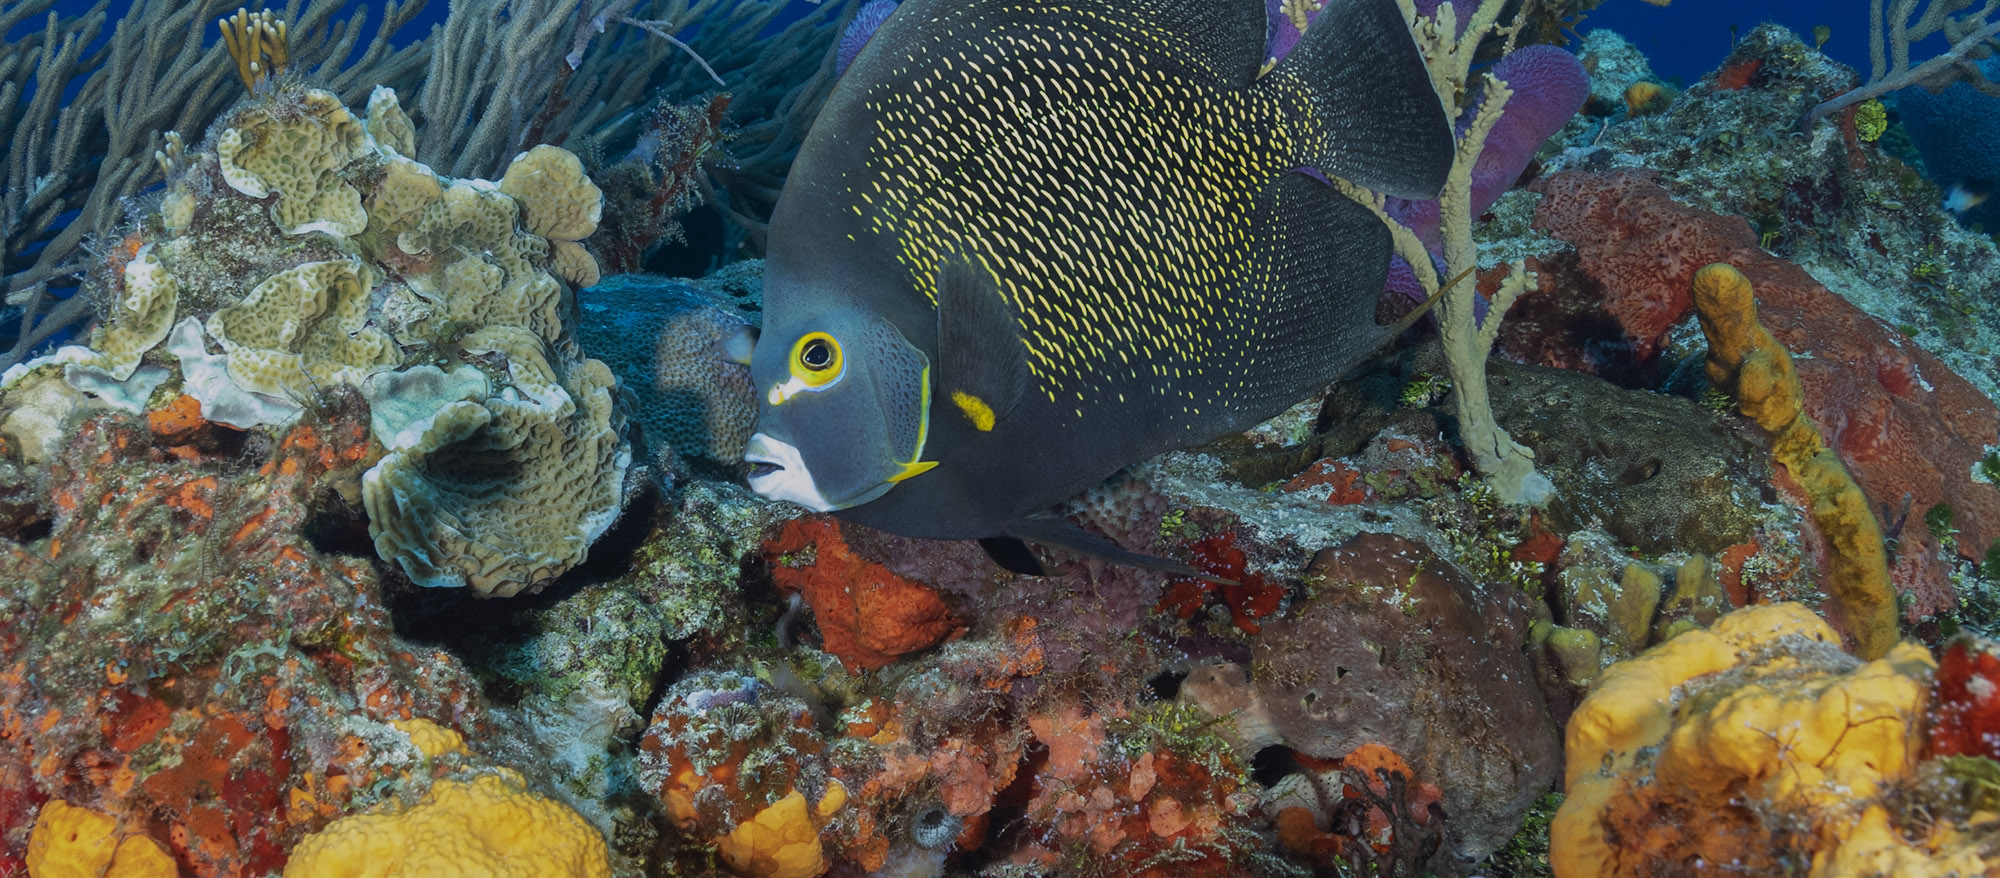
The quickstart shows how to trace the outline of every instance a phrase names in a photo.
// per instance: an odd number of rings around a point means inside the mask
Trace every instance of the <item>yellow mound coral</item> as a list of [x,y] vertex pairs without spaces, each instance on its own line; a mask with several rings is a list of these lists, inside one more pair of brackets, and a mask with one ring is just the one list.
[[803,793],[796,791],[759,811],[752,819],[739,825],[729,835],[717,840],[717,852],[733,872],[753,878],[813,878],[828,868],[819,836],[820,826],[846,803],[845,787],[835,779],[816,805],[810,805]]
[[[1929,673],[1936,665],[1921,645],[1905,642],[1865,665],[1839,651],[1835,632],[1801,604],[1750,607],[1720,618],[1711,629],[1690,631],[1606,671],[1570,721],[1567,734],[1568,796],[1551,827],[1551,861],[1558,878],[1649,874],[1666,864],[1703,861],[1736,863],[1752,874],[1775,873],[1810,859],[1815,876],[1869,875],[1867,863],[1935,862],[1931,849],[1916,848],[1892,831],[1868,832],[1884,786],[1911,773]],[[1801,838],[1775,835],[1772,826],[1804,826]]]
[[401,109],[399,99],[393,89],[377,85],[371,93],[365,111],[365,128],[378,144],[402,156],[415,156],[415,136],[414,125],[406,112]]
[[553,267],[578,286],[588,287],[597,283],[600,274],[594,259],[577,242],[594,232],[601,217],[603,199],[601,190],[588,178],[578,157],[567,151],[553,146],[538,146],[516,157],[499,183],[500,191],[521,203],[524,224],[529,231],[551,240]]
[[[363,499],[377,551],[401,564],[414,581],[427,586],[469,586],[485,594],[508,596],[539,586],[582,561],[590,545],[615,520],[631,451],[618,434],[623,420],[613,410],[614,377],[600,361],[586,360],[564,369],[539,337],[518,327],[491,326],[466,335],[460,345],[470,355],[500,354],[512,386],[496,395],[470,366],[455,371],[472,379],[415,370],[378,376],[368,384],[371,397],[396,400],[376,420],[376,432],[390,452],[363,477]],[[448,389],[445,396],[425,392],[423,402],[410,398],[419,384]]]
[[159,844],[143,834],[119,832],[116,819],[57,799],[44,804],[29,840],[26,863],[30,878],[177,878],[177,866]]
[[1697,272],[1693,281],[1694,303],[1710,348],[1706,367],[1710,381],[1735,393],[1741,411],[1773,437],[1773,454],[1807,493],[1814,520],[1830,546],[1826,586],[1864,659],[1884,656],[1899,636],[1894,589],[1890,581],[1882,536],[1865,496],[1803,409],[1803,392],[1789,353],[1758,321],[1750,280],[1728,264],[1714,263]]
[[517,774],[502,772],[480,776],[470,781],[439,780],[416,806],[397,812],[354,815],[337,820],[300,842],[292,851],[284,878],[529,878],[598,878],[611,874],[604,837],[567,806],[527,791]]

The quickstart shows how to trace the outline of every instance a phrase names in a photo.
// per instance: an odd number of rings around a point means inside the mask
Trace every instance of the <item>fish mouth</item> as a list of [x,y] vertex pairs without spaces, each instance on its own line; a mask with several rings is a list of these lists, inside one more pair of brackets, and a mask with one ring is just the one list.
[[828,512],[840,507],[821,494],[796,447],[760,432],[753,435],[745,448],[746,478],[753,491],[767,498],[792,502],[817,512]]

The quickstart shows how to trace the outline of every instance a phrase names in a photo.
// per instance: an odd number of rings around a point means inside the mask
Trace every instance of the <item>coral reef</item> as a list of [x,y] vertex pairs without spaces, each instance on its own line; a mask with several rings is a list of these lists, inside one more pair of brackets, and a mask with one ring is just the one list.
[[[181,132],[200,132],[241,93],[227,80],[238,61],[198,35],[230,8],[225,0],[187,3],[139,0],[122,13],[125,18],[107,34],[104,9],[84,12],[44,2],[9,8],[6,21],[27,31],[4,42],[6,98],[0,116],[11,128],[47,133],[8,151],[4,158],[5,195],[0,197],[0,227],[7,270],[0,288],[0,369],[25,360],[37,346],[92,315],[107,320],[120,297],[97,295],[77,280],[96,258],[90,239],[110,239],[127,216],[121,202],[173,174],[182,151]],[[408,87],[429,55],[423,40],[407,45],[401,32],[422,9],[421,3],[385,3],[376,15],[373,35],[362,37],[371,10],[338,1],[297,4],[271,47],[284,57],[280,67],[315,73],[318,82],[347,101],[358,101],[374,86]],[[161,36],[172,33],[197,36],[170,43]],[[46,11],[49,15],[38,30],[30,25]],[[268,25],[268,12],[255,18]]]
[[1364,534],[1318,553],[1304,574],[1318,594],[1280,622],[1267,624],[1254,640],[1249,668],[1227,664],[1196,669],[1182,685],[1182,695],[1218,717],[1230,718],[1241,759],[1274,744],[1318,760],[1344,757],[1366,745],[1381,746],[1415,767],[1406,773],[1442,788],[1450,847],[1469,862],[1485,857],[1512,835],[1520,811],[1553,782],[1558,738],[1542,704],[1524,653],[1527,631],[1527,596],[1508,589],[1479,589],[1421,544],[1382,534]]
[[[214,142],[184,156],[154,226],[132,236],[130,257],[107,271],[101,283],[123,291],[119,309],[82,344],[12,368],[0,385],[6,428],[32,462],[64,427],[67,412],[108,406],[136,412],[168,399],[176,360],[180,386],[208,421],[244,429],[289,424],[333,387],[357,388],[372,401],[373,433],[386,452],[360,475],[358,491],[377,550],[421,585],[470,587],[497,596],[540,587],[577,563],[620,511],[629,457],[607,367],[578,354],[568,334],[560,275],[594,281],[598,270],[576,241],[594,230],[602,200],[573,155],[542,146],[520,155],[497,184],[441,178],[372,135],[377,129],[396,141],[411,127],[391,91],[375,91],[363,120],[325,91],[285,85],[239,107],[217,126]],[[56,371],[74,391],[70,401],[49,397]],[[235,277],[263,278],[243,292]]]
[[350,472],[368,457],[367,428],[351,391],[333,423],[295,426],[273,444],[212,424],[180,433],[185,445],[126,415],[101,416],[84,422],[50,465],[48,535],[32,550],[10,543],[0,558],[0,576],[15,585],[0,597],[8,618],[21,620],[0,637],[0,721],[12,741],[0,802],[58,800],[114,818],[165,847],[172,858],[205,875],[271,871],[283,865],[290,844],[338,813],[429,778],[411,773],[420,752],[390,721],[427,717],[492,746],[504,740],[462,664],[447,655],[397,641],[370,564],[316,548],[304,535],[314,498],[334,473]]
[[[800,135],[841,64],[890,4],[825,4],[778,32],[782,3],[702,0],[511,0],[400,51],[377,39],[356,69],[430,73],[416,114],[332,65],[324,19],[247,9],[223,28],[239,51],[191,59],[190,132],[221,112],[202,144],[160,136],[163,184],[113,232],[88,199],[151,174],[121,163],[168,115],[82,146],[100,189],[7,190],[11,293],[80,267],[98,325],[0,378],[0,704],[0,875],[961,875],[1658,875],[1700,863],[1818,875],[1985,873],[2000,822],[2000,648],[1969,634],[2000,620],[1989,547],[2000,539],[1998,322],[1972,295],[2000,276],[2000,253],[1939,210],[1937,189],[1887,152],[1901,127],[1866,101],[1798,134],[1775,135],[1854,78],[1776,27],[1750,31],[1718,71],[1685,89],[1664,87],[1629,43],[1594,32],[1577,60],[1547,45],[1588,1],[1538,7],[1514,32],[1500,4],[1411,4],[1430,47],[1460,49],[1445,87],[1483,137],[1454,204],[1390,206],[1417,245],[1451,250],[1475,327],[1499,330],[1480,390],[1555,493],[1539,508],[1515,506],[1482,479],[1458,405],[1472,394],[1436,339],[1397,345],[1321,395],[1241,435],[1141,462],[1055,511],[1093,534],[1209,574],[1195,579],[1032,547],[1048,576],[1010,574],[973,544],[900,538],[755,497],[739,472],[756,400],[742,359],[760,317],[761,264],[741,260],[696,281],[632,275],[697,199],[720,211],[749,249]],[[1869,583],[1895,586],[1911,641],[1846,611],[1856,547],[1880,546]],[[39,69],[83,69],[95,24],[62,19],[23,38]],[[1279,44],[1313,14],[1312,3],[1274,2]],[[1814,456],[1854,474],[1836,489],[1804,468]],[[219,99],[234,69],[252,93],[224,113]],[[1843,627],[1881,659],[1864,663],[1838,649]],[[44,221],[60,205],[90,229],[61,233]],[[19,149],[40,176],[55,168],[39,140]],[[146,23],[189,21],[142,3]],[[102,57],[131,55],[122,29]]]
[[[1956,552],[1977,559],[2000,533],[2000,489],[1965,478],[2000,429],[2000,409],[1935,357],[1817,283],[1795,265],[1762,251],[1747,224],[1680,204],[1651,182],[1647,171],[1604,173],[1565,172],[1534,184],[1543,195],[1536,223],[1578,247],[1577,276],[1560,279],[1554,293],[1561,298],[1598,301],[1607,319],[1616,322],[1635,360],[1654,359],[1670,329],[1692,315],[1695,270],[1714,262],[1727,262],[1741,270],[1757,289],[1759,320],[1785,348],[1813,354],[1795,361],[1806,414],[1825,431],[1825,438],[1871,501],[1866,509],[1949,505],[1960,533]],[[1900,541],[1914,568],[1897,586],[1912,597],[1912,618],[1948,611],[1955,601],[1945,565],[1932,554],[1941,541],[1917,521],[1906,524]],[[1583,366],[1588,362],[1573,346],[1545,347],[1539,358]]]

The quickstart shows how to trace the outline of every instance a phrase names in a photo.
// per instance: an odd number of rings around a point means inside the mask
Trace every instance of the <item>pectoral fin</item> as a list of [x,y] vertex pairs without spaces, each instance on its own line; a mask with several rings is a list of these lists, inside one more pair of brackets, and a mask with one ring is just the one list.
[[987,433],[1000,423],[1023,395],[1027,382],[1025,350],[1014,308],[1002,292],[998,276],[985,260],[973,254],[950,257],[941,265],[938,280],[938,312],[939,388],[973,428]]
[[1047,572],[1036,555],[1022,540],[1011,537],[991,537],[978,539],[978,543],[995,564],[1011,572],[1028,576],[1046,576]]

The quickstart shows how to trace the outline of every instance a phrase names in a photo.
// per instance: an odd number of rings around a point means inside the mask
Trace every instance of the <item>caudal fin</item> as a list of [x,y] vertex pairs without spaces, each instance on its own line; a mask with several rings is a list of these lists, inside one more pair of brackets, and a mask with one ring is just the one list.
[[1306,118],[1285,120],[1304,147],[1298,163],[1392,196],[1422,200],[1436,197],[1450,170],[1454,150],[1451,122],[1432,85],[1428,70],[1395,0],[1329,0],[1298,44],[1259,85],[1288,92],[1284,106],[1303,107]]

